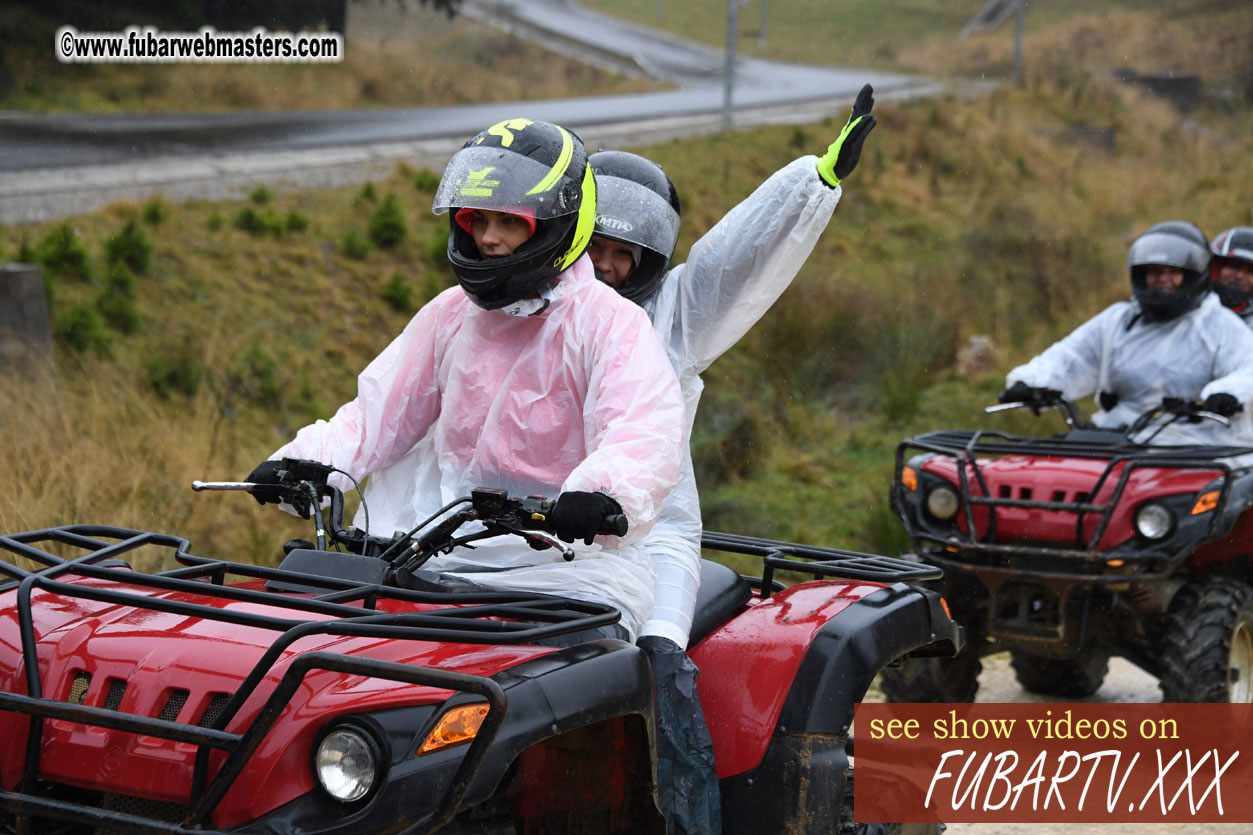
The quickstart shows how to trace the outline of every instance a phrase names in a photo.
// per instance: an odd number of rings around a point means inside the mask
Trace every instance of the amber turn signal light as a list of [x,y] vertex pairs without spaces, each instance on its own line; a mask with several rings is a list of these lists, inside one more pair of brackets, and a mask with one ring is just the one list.
[[488,705],[484,703],[475,703],[454,707],[445,713],[417,750],[418,755],[434,752],[458,744],[469,741],[475,737],[489,711]]

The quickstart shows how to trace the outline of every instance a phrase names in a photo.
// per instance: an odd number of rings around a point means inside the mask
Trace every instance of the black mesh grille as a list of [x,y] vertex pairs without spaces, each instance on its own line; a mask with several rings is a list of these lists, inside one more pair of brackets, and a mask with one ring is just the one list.
[[81,670],[75,672],[68,698],[69,702],[80,705],[84,704],[86,695],[91,681],[91,674]]
[[110,679],[108,693],[104,704],[104,708],[110,710],[118,710],[125,692],[127,684],[125,680],[121,679]]
[[174,721],[178,716],[186,702],[189,695],[189,691],[181,689],[176,689],[171,692],[167,701],[158,718],[165,721]]
[[198,727],[207,728],[212,727],[221,714],[229,699],[228,694],[214,694],[207,708],[198,723]]
[[[101,806],[105,810],[168,823],[180,823],[188,812],[187,805],[110,793],[103,796]],[[111,832],[114,830],[102,828],[96,829],[97,833]]]

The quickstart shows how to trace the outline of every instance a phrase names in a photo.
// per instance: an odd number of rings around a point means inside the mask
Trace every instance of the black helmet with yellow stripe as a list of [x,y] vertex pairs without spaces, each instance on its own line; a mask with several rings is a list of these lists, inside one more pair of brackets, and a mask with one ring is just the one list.
[[[450,235],[446,253],[462,287],[478,305],[487,309],[501,308],[543,289],[582,255],[593,232],[596,214],[595,183],[583,143],[575,133],[550,123],[519,118],[502,121],[477,134],[449,161],[432,206],[436,213],[450,212]],[[485,209],[521,215],[535,222],[534,234],[507,256],[490,258],[482,256],[471,235],[456,220],[457,209]]]

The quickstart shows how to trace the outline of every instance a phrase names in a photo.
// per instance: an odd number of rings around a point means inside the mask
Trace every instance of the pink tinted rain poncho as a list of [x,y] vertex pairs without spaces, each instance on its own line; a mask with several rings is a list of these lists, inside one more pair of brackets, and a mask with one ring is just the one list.
[[503,536],[429,561],[427,568],[458,573],[490,587],[555,593],[617,606],[633,639],[651,608],[656,573],[646,552],[634,544],[655,524],[660,506],[678,478],[684,423],[683,401],[672,367],[643,310],[595,279],[589,259],[584,255],[545,293],[550,305],[537,315],[519,316],[478,308],[459,287],[448,289],[419,311],[402,333],[359,376],[357,398],[341,407],[332,419],[307,426],[272,456],[309,458],[341,468],[358,478],[377,472],[366,493],[373,534],[407,530],[476,486],[501,488],[516,496],[537,494],[555,497],[562,491],[601,491],[619,501],[631,527],[624,538],[601,536],[590,546],[575,542],[576,560],[566,563],[555,549],[535,551],[519,540]]

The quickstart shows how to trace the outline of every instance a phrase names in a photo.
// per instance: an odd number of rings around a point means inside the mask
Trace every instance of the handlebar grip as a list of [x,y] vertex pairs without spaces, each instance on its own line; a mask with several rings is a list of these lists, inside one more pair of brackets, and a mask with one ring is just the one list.
[[603,535],[624,536],[628,532],[629,526],[628,520],[626,516],[622,514],[611,514],[603,519],[597,533]]

